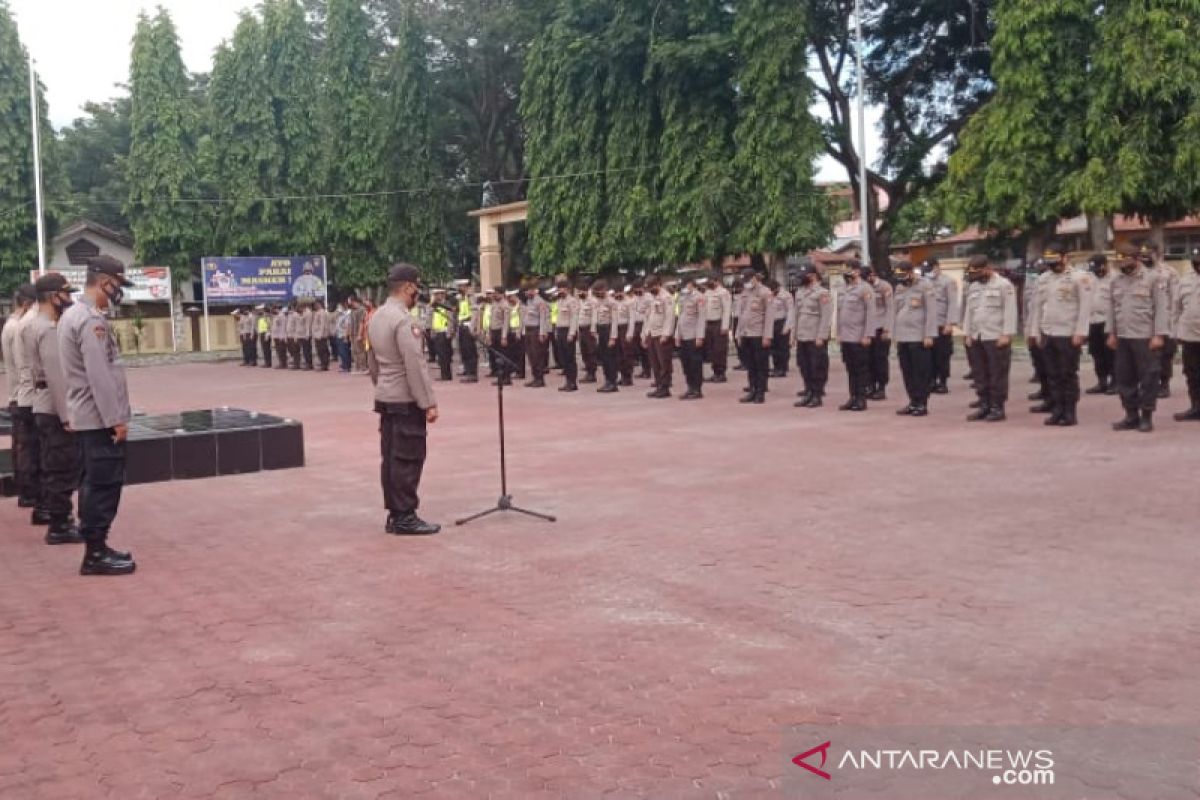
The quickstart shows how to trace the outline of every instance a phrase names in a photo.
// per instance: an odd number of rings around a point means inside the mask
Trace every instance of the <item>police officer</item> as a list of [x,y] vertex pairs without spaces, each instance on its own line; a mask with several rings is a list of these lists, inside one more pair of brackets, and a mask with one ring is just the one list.
[[772,294],[770,309],[772,342],[770,347],[772,364],[771,377],[786,377],[790,361],[792,328],[794,317],[794,298],[788,289],[772,278],[766,282]]
[[[485,313],[486,318],[487,332],[492,349],[498,353],[506,353],[508,345],[507,328],[508,308],[503,287],[497,286],[492,289],[490,300]],[[511,384],[511,379],[507,370],[501,370],[489,352],[489,359],[491,366],[489,377],[502,376],[507,386]]]
[[828,378],[829,366],[828,344],[832,330],[833,306],[831,292],[821,284],[821,278],[814,264],[808,262],[801,268],[800,277],[801,285],[796,295],[795,328],[797,363],[804,385],[800,400],[795,402],[795,407],[816,408],[822,406]]
[[132,286],[120,261],[104,255],[89,259],[84,293],[80,301],[65,310],[58,324],[60,354],[66,383],[69,424],[79,441],[82,464],[82,478],[79,493],[80,529],[86,544],[80,571],[82,575],[121,575],[135,572],[136,565],[131,555],[108,547],[107,539],[118,510],[125,477],[126,440],[131,413],[124,367],[116,340],[105,313],[110,307],[119,305],[123,297],[123,289]]
[[1101,252],[1090,256],[1088,263],[1094,282],[1092,309],[1089,325],[1088,348],[1098,382],[1086,390],[1086,394],[1116,394],[1116,389],[1113,380],[1113,352],[1107,347],[1105,330],[1107,310],[1110,300],[1111,285],[1114,276],[1109,268],[1107,256]]
[[872,332],[868,355],[870,379],[870,392],[867,399],[877,401],[886,400],[886,388],[890,380],[890,357],[892,338],[891,324],[895,317],[894,290],[890,283],[879,278],[873,267],[866,264],[863,269],[864,280],[875,291],[876,313],[876,322],[881,326]]
[[898,358],[909,402],[907,406],[897,411],[897,415],[922,416],[928,415],[928,399],[932,382],[933,360],[933,348],[938,332],[933,285],[927,280],[918,276],[910,262],[902,260],[893,268],[898,284],[889,299],[894,315],[884,329],[890,330],[897,343]]
[[273,310],[273,316],[271,324],[271,337],[274,344],[277,362],[276,369],[288,369],[288,316],[287,309],[276,306]]
[[299,335],[300,347],[304,362],[304,370],[309,371],[314,370],[314,354],[313,339],[314,333],[313,322],[314,314],[312,302],[304,302],[301,307],[299,327]]
[[629,387],[633,385],[633,370],[637,360],[637,349],[633,343],[632,333],[634,310],[634,299],[631,294],[632,286],[618,284],[614,289],[616,333],[616,344],[618,359],[619,386]]
[[845,286],[837,295],[837,330],[842,359],[847,371],[850,398],[838,409],[844,411],[863,411],[867,409],[867,397],[870,391],[869,347],[873,333],[883,326],[878,319],[874,288],[863,281],[864,270],[858,259],[851,259],[844,274]]
[[532,375],[531,379],[525,386],[532,388],[541,388],[545,386],[544,376],[549,372],[549,358],[548,343],[551,332],[550,311],[549,306],[541,295],[536,280],[528,279],[525,284],[525,301],[522,311],[522,325],[525,336],[525,347]]
[[1080,396],[1079,363],[1081,349],[1087,337],[1091,316],[1094,284],[1090,274],[1073,268],[1067,263],[1065,246],[1054,242],[1042,256],[1048,270],[1038,280],[1031,322],[1032,335],[1031,340],[1043,354],[1050,396],[1044,404],[1030,409],[1036,413],[1050,412],[1045,425],[1056,426],[1073,426],[1077,424],[1076,410]]
[[968,294],[968,307],[962,319],[967,347],[977,347],[975,384],[980,403],[978,409],[967,417],[968,421],[981,421],[996,422],[1006,420],[1005,407],[1008,397],[1012,352],[1011,343],[1018,326],[1018,313],[1015,287],[1008,280],[995,272],[987,256],[975,254],[968,263],[967,280],[980,285],[976,290]]
[[520,292],[517,288],[505,293],[505,307],[507,346],[505,354],[516,367],[514,378],[524,380],[526,376],[526,359],[522,325],[522,309]]
[[18,507],[32,509],[31,522],[35,525],[49,524],[44,509],[39,508],[40,492],[40,447],[37,436],[37,428],[32,409],[32,382],[28,380],[28,372],[23,366],[23,350],[21,339],[23,324],[37,313],[34,285],[25,284],[19,287],[14,298],[14,309],[4,327],[3,348],[7,379],[10,391],[9,410],[13,425],[12,433],[13,445],[14,476],[18,492]]
[[742,294],[742,302],[735,335],[740,340],[742,348],[746,355],[748,382],[745,395],[738,401],[744,403],[763,404],[769,388],[770,349],[773,337],[771,314],[772,293],[757,272],[752,269],[743,270],[744,288]]
[[40,450],[40,471],[42,505],[49,519],[45,543],[54,545],[82,543],[83,539],[73,519],[71,497],[78,484],[79,474],[78,446],[72,432],[68,429],[67,388],[62,368],[57,326],[61,313],[72,304],[71,295],[74,290],[60,273],[50,272],[38,278],[35,284],[39,311],[23,337],[24,362],[29,364],[34,387],[32,407],[37,428]]
[[578,391],[578,367],[576,347],[580,312],[582,303],[572,290],[569,279],[565,276],[561,276],[556,279],[556,290],[558,298],[558,312],[555,330],[555,337],[562,360],[564,381],[558,391],[567,392]]
[[930,258],[922,264],[922,274],[931,281],[934,291],[935,307],[939,330],[939,334],[934,346],[934,376],[933,393],[944,394],[949,393],[948,382],[953,351],[953,333],[954,321],[959,319],[959,291],[954,280],[942,272],[938,259]]
[[680,300],[680,307],[675,333],[675,347],[679,351],[688,391],[680,397],[681,401],[702,399],[704,345],[705,341],[707,304],[703,289],[706,276],[689,273],[685,278]]
[[313,302],[313,310],[311,314],[311,337],[316,350],[317,359],[321,371],[329,371],[331,354],[330,355],[329,339],[332,328],[329,312],[325,309],[324,300],[318,299]]
[[646,290],[650,299],[646,323],[643,330],[643,346],[648,350],[655,388],[646,395],[651,398],[660,399],[670,397],[673,372],[673,353],[675,322],[674,301],[670,294],[663,288],[661,276],[653,275],[646,279]]
[[241,346],[243,360],[240,366],[247,367],[256,365],[255,321],[253,312],[247,308],[239,308],[234,311],[233,315]]
[[[1140,249],[1140,257],[1143,263],[1165,285],[1169,307],[1173,308],[1179,289],[1180,275],[1176,269],[1161,259],[1161,250],[1155,242],[1145,242]],[[1174,358],[1178,347],[1173,337],[1173,332],[1169,330],[1163,339],[1163,345],[1159,353],[1161,361],[1158,398],[1170,398],[1170,384],[1174,371]]]
[[1200,421],[1200,250],[1193,250],[1190,260],[1193,271],[1182,278],[1177,293],[1173,314],[1175,337],[1180,343],[1183,351],[1183,368],[1187,383],[1190,405],[1188,410],[1174,415],[1175,421]]
[[1024,309],[1023,328],[1033,368],[1032,382],[1038,386],[1037,390],[1028,395],[1028,400],[1039,401],[1049,401],[1050,392],[1043,351],[1034,344],[1036,340],[1035,333],[1032,327],[1033,319],[1033,310],[1036,303],[1038,281],[1049,270],[1043,258],[1038,258],[1033,262],[1032,271],[1026,274],[1023,296],[1023,305]]
[[631,332],[632,342],[635,349],[637,362],[641,365],[641,371],[638,377],[646,380],[652,376],[649,352],[643,344],[644,339],[643,334],[646,322],[648,318],[652,301],[645,287],[644,279],[638,277],[633,284],[633,303],[631,317],[633,327]]
[[453,380],[453,343],[452,345],[453,329],[452,311],[447,302],[446,290],[438,288],[433,290],[430,306],[430,328],[432,349],[439,369],[439,380],[444,382]]
[[287,320],[288,347],[292,370],[302,370],[301,360],[303,321],[295,300],[292,300],[289,305]]
[[584,383],[596,383],[598,341],[595,329],[596,307],[596,299],[589,285],[585,284],[579,288],[579,298],[581,302],[579,312],[578,333],[580,345],[580,357],[583,362],[585,375],[579,382]]
[[1152,419],[1158,396],[1162,363],[1160,354],[1170,327],[1169,285],[1147,266],[1136,248],[1123,246],[1118,249],[1120,274],[1116,275],[1112,284],[1107,318],[1108,346],[1115,351],[1114,375],[1125,414],[1123,419],[1113,424],[1113,429],[1118,431],[1135,430],[1148,433],[1154,429]]
[[422,348],[424,329],[412,315],[420,289],[420,271],[410,264],[396,264],[388,272],[389,300],[374,313],[368,327],[370,376],[375,386],[375,411],[380,415],[381,453],[382,459],[381,480],[385,506],[389,513],[385,529],[387,533],[402,535],[425,535],[438,533],[440,526],[426,522],[416,515],[419,505],[418,491],[427,451],[427,425],[438,421],[438,408]]
[[706,295],[706,329],[705,333],[706,357],[712,368],[711,383],[725,383],[729,348],[729,337],[732,319],[732,294],[721,282],[717,274],[709,277]]
[[478,303],[473,299],[470,281],[463,279],[455,280],[455,285],[460,293],[457,306],[457,323],[459,352],[462,363],[462,372],[461,383],[478,383],[478,351],[475,338],[478,334],[479,310]]
[[258,346],[261,351],[261,367],[270,369],[272,365],[272,351],[271,334],[273,318],[271,313],[265,304],[260,304],[256,309],[255,333]]

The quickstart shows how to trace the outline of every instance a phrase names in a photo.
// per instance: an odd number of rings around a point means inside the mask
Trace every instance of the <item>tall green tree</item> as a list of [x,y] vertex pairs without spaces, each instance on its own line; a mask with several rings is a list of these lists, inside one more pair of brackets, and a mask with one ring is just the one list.
[[258,20],[249,13],[243,13],[230,44],[221,44],[216,53],[208,92],[209,106],[209,134],[206,141],[211,150],[212,178],[222,202],[218,211],[217,244],[221,253],[232,255],[269,255],[278,253],[283,233],[278,202],[266,200],[279,187],[284,156],[277,137],[270,85],[267,79],[263,32]]
[[733,31],[737,57],[735,83],[738,88],[737,120],[733,138],[737,149],[732,164],[739,185],[736,226],[731,241],[734,249],[750,253],[772,253],[778,258],[795,251],[806,251],[825,245],[831,236],[830,206],[825,193],[814,184],[814,163],[824,149],[822,129],[810,111],[814,88],[807,74],[807,11],[803,4],[781,0],[744,0],[737,7]]
[[197,203],[199,184],[197,153],[199,121],[188,74],[181,58],[177,33],[166,10],[159,8],[154,18],[140,14],[134,38],[130,75],[131,117],[130,151],[126,171],[128,194],[125,209],[132,228],[138,258],[145,263],[183,268],[194,266],[208,237],[205,216]]
[[385,200],[379,196],[385,173],[382,163],[375,61],[371,35],[371,21],[357,0],[329,0],[326,10],[326,35],[320,63],[318,114],[323,149],[320,173],[326,194],[337,194],[319,204],[320,230],[331,257],[332,280],[341,288],[381,284],[386,267],[380,245],[385,232]]
[[60,131],[58,149],[69,186],[69,198],[63,208],[64,216],[86,217],[116,230],[129,232],[131,224],[121,208],[129,191],[125,179],[125,169],[130,147],[130,100],[126,95],[103,103],[89,102],[83,107],[84,115]]
[[432,86],[428,71],[427,43],[421,23],[410,5],[397,22],[396,37],[397,43],[390,57],[385,88],[386,98],[381,137],[387,162],[387,173],[397,189],[425,190],[392,195],[389,199],[387,248],[390,259],[403,259],[420,265],[435,275],[446,272],[446,256],[442,180],[439,168],[441,161],[435,153],[432,138]]

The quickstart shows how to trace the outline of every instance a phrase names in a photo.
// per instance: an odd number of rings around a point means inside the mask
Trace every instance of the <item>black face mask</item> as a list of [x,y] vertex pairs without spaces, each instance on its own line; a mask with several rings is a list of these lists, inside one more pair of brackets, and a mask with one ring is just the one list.
[[1192,264],[1193,269],[1198,273],[1200,273],[1200,261],[1193,261]]
[[124,296],[124,290],[120,285],[113,283],[108,283],[104,288],[104,293],[112,306],[120,305]]
[[1120,266],[1121,271],[1126,275],[1130,275],[1134,273],[1137,268],[1137,264],[1133,262],[1125,263]]
[[912,274],[908,273],[909,274],[902,274],[898,275],[899,280],[903,285],[907,286],[911,286],[914,282],[914,278]]
[[60,314],[73,305],[74,305],[74,301],[69,294],[65,292],[55,296],[55,300],[58,302],[53,303],[55,307]]

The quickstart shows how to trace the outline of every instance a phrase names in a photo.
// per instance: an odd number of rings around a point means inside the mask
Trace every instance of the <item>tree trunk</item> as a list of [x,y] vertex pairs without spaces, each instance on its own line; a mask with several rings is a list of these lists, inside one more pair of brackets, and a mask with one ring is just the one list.
[[1160,253],[1165,253],[1165,223],[1161,222],[1152,222],[1150,230],[1149,241],[1158,246]]
[[1108,248],[1108,234],[1112,219],[1112,215],[1096,214],[1088,214],[1087,219],[1091,250],[1098,252],[1105,252]]
[[1058,220],[1054,220],[1030,227],[1027,233],[1026,256],[1026,263],[1032,263],[1041,257],[1047,245],[1055,234]]

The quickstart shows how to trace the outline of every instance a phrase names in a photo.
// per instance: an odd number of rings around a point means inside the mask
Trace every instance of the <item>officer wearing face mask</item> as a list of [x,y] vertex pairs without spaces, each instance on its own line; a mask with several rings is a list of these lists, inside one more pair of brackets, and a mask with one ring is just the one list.
[[1124,246],[1118,250],[1120,274],[1113,279],[1107,316],[1108,347],[1115,352],[1114,376],[1125,413],[1125,418],[1113,424],[1113,429],[1118,431],[1137,430],[1148,433],[1154,429],[1152,420],[1160,384],[1161,361],[1160,352],[1170,328],[1168,285],[1141,262],[1136,248]]
[[1190,259],[1192,271],[1180,280],[1173,314],[1175,337],[1180,343],[1183,351],[1183,365],[1190,402],[1190,409],[1173,415],[1176,421],[1200,421],[1200,250],[1193,250]]
[[1043,257],[1049,269],[1038,281],[1031,323],[1032,335],[1030,342],[1042,350],[1050,395],[1043,405],[1031,409],[1036,413],[1050,412],[1045,424],[1049,426],[1073,426],[1077,424],[1076,409],[1080,397],[1079,360],[1082,346],[1087,338],[1091,316],[1094,284],[1090,274],[1073,268],[1067,263],[1065,246],[1056,243],[1049,246]]
[[851,259],[844,274],[845,286],[837,295],[837,333],[843,361],[847,372],[850,398],[838,409],[845,411],[866,411],[870,386],[869,349],[874,332],[883,327],[883,321],[878,318],[874,289],[862,281],[862,264],[856,259]]
[[702,399],[704,344],[706,329],[706,302],[702,288],[705,275],[701,275],[698,282],[696,274],[691,274],[686,277],[680,300],[680,307],[675,330],[675,346],[679,354],[687,386],[687,392],[681,396],[681,401]]
[[79,492],[80,530],[86,544],[80,572],[84,575],[121,575],[133,573],[137,567],[130,554],[107,547],[108,536],[118,510],[125,477],[126,442],[131,414],[124,365],[106,311],[120,305],[126,288],[132,286],[120,261],[103,255],[88,261],[85,289],[81,300],[65,310],[58,325],[61,360],[66,384],[69,425],[76,433],[82,460],[82,478]]
[[[1168,300],[1169,307],[1173,307],[1178,295],[1180,276],[1175,268],[1161,259],[1161,250],[1155,242],[1146,242],[1140,245],[1139,258],[1144,266],[1164,284]],[[1163,337],[1163,346],[1159,352],[1160,366],[1158,397],[1161,399],[1170,398],[1170,384],[1174,370],[1174,357],[1178,348],[1172,331]]]
[[1105,330],[1107,309],[1110,301],[1111,286],[1114,275],[1109,268],[1107,256],[1101,252],[1089,258],[1088,264],[1095,283],[1088,338],[1088,352],[1093,361],[1093,365],[1098,383],[1086,390],[1085,394],[1115,394],[1116,390],[1113,381],[1113,352],[1107,348]]
[[379,414],[382,457],[381,483],[388,516],[385,532],[397,535],[425,535],[438,533],[441,526],[425,522],[417,514],[419,503],[418,491],[427,451],[427,425],[438,421],[439,412],[422,347],[424,328],[412,314],[420,291],[420,272],[417,267],[401,263],[393,266],[388,273],[389,300],[375,312],[368,326],[369,370],[375,389],[375,411]]
[[1005,406],[1008,396],[1012,352],[1011,342],[1018,329],[1016,290],[1008,280],[995,272],[987,256],[976,255],[968,262],[967,279],[979,286],[968,294],[968,306],[962,320],[967,346],[977,348],[975,385],[980,403],[976,411],[968,417],[968,421],[998,422],[1006,419]]
[[894,321],[888,325],[897,343],[899,362],[909,400],[908,406],[896,412],[902,416],[926,416],[928,412],[928,398],[932,384],[933,362],[933,349],[939,332],[936,315],[934,288],[930,282],[917,276],[911,263],[904,261],[893,267],[898,283],[893,294]]
[[796,295],[795,326],[797,365],[802,377],[804,388],[794,406],[805,408],[816,408],[822,406],[828,378],[829,366],[828,344],[832,331],[833,306],[831,294],[821,283],[821,277],[813,263],[809,262],[802,266],[800,277],[801,285]]

